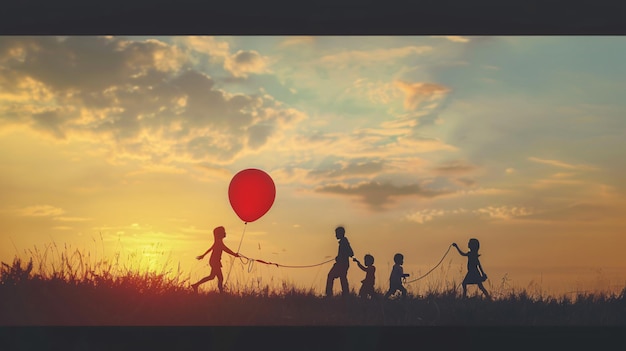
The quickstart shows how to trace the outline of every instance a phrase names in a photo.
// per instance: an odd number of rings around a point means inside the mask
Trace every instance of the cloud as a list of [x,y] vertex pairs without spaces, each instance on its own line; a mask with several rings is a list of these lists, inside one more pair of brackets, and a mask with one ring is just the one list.
[[610,204],[601,204],[588,202],[590,203],[576,203],[565,206],[536,212],[528,216],[524,217],[524,220],[544,222],[548,223],[561,222],[571,223],[574,222],[598,222],[605,221],[610,218],[621,218],[623,211],[622,209]]
[[432,51],[432,47],[428,46],[407,46],[405,47],[386,49],[364,50],[350,50],[335,54],[323,56],[320,60],[320,62],[338,68],[351,64],[366,65],[393,60],[411,55],[421,55]]
[[346,162],[344,161],[336,163],[328,169],[313,170],[308,173],[308,175],[318,178],[346,178],[358,176],[372,176],[381,173],[384,169],[385,162],[377,160],[373,161],[357,162]]
[[319,193],[336,194],[334,195],[357,197],[372,210],[377,211],[385,210],[388,205],[392,203],[395,198],[402,197],[413,196],[423,198],[432,198],[449,193],[447,190],[437,190],[427,189],[418,184],[400,185],[400,186],[389,183],[383,183],[374,181],[353,185],[339,184],[325,185],[314,190]]
[[462,36],[444,36],[444,38],[450,41],[460,43],[466,43],[470,41],[470,39]]
[[446,197],[459,197],[470,196],[491,195],[489,196],[496,195],[510,195],[516,192],[513,190],[494,188],[489,188],[477,187],[477,188],[458,190],[441,196]]
[[416,83],[411,83],[400,80],[398,80],[393,83],[405,94],[404,106],[405,110],[416,111],[424,102],[436,102],[446,96],[446,94],[450,92],[450,89],[442,85],[434,83],[424,83],[420,82]]
[[470,187],[474,185],[476,185],[477,182],[475,180],[467,178],[455,178],[453,181],[463,186]]
[[297,36],[293,37],[289,37],[282,41],[279,45],[283,47],[294,46],[310,44],[314,42],[315,38],[312,36]]
[[416,212],[406,215],[406,219],[410,221],[422,224],[428,221],[430,221],[435,217],[443,216],[446,213],[442,210],[424,210]]
[[576,173],[572,172],[560,172],[552,175],[553,178],[563,179],[564,178],[570,178],[576,175]]
[[597,168],[592,166],[586,165],[575,165],[556,160],[544,159],[539,158],[535,157],[529,157],[528,160],[538,163],[545,164],[561,168],[579,170],[597,170]]
[[178,39],[174,42],[179,42],[190,50],[202,53],[209,55],[211,61],[215,63],[223,62],[223,67],[226,71],[231,73],[236,78],[247,78],[250,73],[258,74],[268,72],[267,67],[269,64],[269,58],[263,56],[258,52],[254,50],[240,50],[231,55],[229,42],[224,41],[220,41],[213,37],[201,37],[193,36]]
[[63,209],[49,205],[37,205],[33,206],[30,206],[15,210],[14,213],[21,216],[32,217],[41,217],[58,216],[63,214],[66,212]]
[[534,213],[533,209],[528,208],[521,206],[489,206],[471,210],[460,208],[451,210],[437,209],[425,209],[412,212],[404,216],[406,220],[422,224],[433,220],[438,217],[443,217],[464,214],[483,217],[491,219],[508,220],[520,217],[528,218]]
[[530,215],[534,212],[532,209],[524,207],[508,206],[488,206],[472,211],[475,213],[487,215],[488,217],[493,218],[507,220],[516,217],[521,217]]
[[228,42],[222,41],[217,40],[217,38],[210,36],[191,36],[189,37],[182,37],[177,39],[182,43],[193,50],[207,54],[213,57],[218,59],[223,60],[229,56],[230,52],[230,47]]
[[578,186],[586,184],[583,180],[569,179],[555,179],[550,178],[546,179],[540,179],[533,182],[530,186],[536,189],[544,189],[549,187],[562,186]]
[[[0,94],[0,128],[21,125],[60,141],[90,141],[101,146],[110,162],[117,163],[133,160],[152,165],[178,163],[186,164],[209,163],[216,165],[230,164],[238,158],[261,150],[284,136],[286,130],[307,118],[305,114],[293,108],[287,108],[267,94],[233,94],[219,88],[212,77],[191,67],[189,59],[180,48],[157,40],[134,41],[121,38],[70,37],[62,41],[52,37],[1,37],[0,42],[0,90],[10,94]],[[265,70],[266,60],[254,51],[240,51],[233,55],[228,54],[225,63],[236,74],[244,75]],[[221,54],[228,51],[227,45],[210,38],[194,38],[188,42],[199,44],[198,49]]]
[[[292,150],[298,150],[305,149],[323,155],[332,155],[351,159],[366,158],[401,158],[406,157],[413,158],[420,154],[442,151],[458,151],[456,147],[435,138],[417,137],[390,134],[388,129],[370,129],[358,130],[348,135],[341,133],[312,133],[308,135],[296,135],[291,143],[285,144]],[[406,133],[404,130],[399,133]]]
[[539,179],[530,184],[530,188],[541,189],[552,188],[560,186],[574,186],[572,185],[582,186],[586,183],[582,180],[572,178],[577,174],[574,172],[560,172],[558,173],[552,174],[549,178]]
[[63,125],[66,119],[62,117],[58,112],[58,109],[53,111],[47,111],[39,113],[32,114],[32,119],[34,122],[34,127],[39,130],[50,133],[53,136],[59,139],[65,139],[66,136],[63,130]]
[[466,210],[461,208],[453,210],[433,209],[426,209],[413,212],[405,215],[405,219],[409,221],[415,222],[421,224],[431,221],[437,217],[443,217],[443,216],[460,214],[469,212]]
[[92,218],[76,217],[56,217],[53,219],[57,221],[68,222],[79,222],[88,221],[92,220]]
[[454,175],[465,174],[470,172],[476,169],[476,166],[466,163],[462,161],[452,161],[441,164],[440,166],[434,168],[434,171],[440,174]]
[[226,58],[224,64],[224,68],[236,77],[247,77],[249,73],[253,73],[258,74],[267,72],[268,58],[261,56],[258,52],[253,50],[247,51],[239,50],[238,52]]
[[402,91],[392,82],[371,81],[366,78],[360,78],[353,82],[352,86],[346,89],[347,93],[355,92],[359,94],[359,96],[366,96],[370,102],[380,104],[388,104],[396,99],[397,97],[402,96]]
[[309,176],[310,170],[302,167],[288,166],[290,167],[285,167],[272,171],[272,177],[277,183],[288,184],[298,183],[302,184],[313,185],[318,183]]
[[73,36],[61,42],[53,37],[40,37],[0,38],[0,47],[4,46],[9,51],[21,51],[25,59],[21,60],[12,57],[2,60],[3,66],[19,74],[17,78],[29,77],[44,84],[52,90],[71,94],[76,91],[90,92],[99,91],[122,84],[132,84],[141,80],[157,79],[167,72],[175,71],[185,63],[185,57],[178,48],[153,39],[141,41],[131,41],[118,38]]

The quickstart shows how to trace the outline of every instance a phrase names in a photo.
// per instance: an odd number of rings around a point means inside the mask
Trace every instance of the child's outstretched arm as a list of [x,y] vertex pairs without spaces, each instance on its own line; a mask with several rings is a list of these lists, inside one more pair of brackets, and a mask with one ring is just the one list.
[[357,265],[361,270],[366,271],[367,271],[367,267],[363,266],[359,261],[358,259],[354,258],[353,257],[353,261],[357,263]]
[[239,254],[234,252],[225,245],[222,247],[224,247],[223,251],[224,251],[231,255],[236,257],[240,257]]
[[206,254],[207,254],[213,249],[214,245],[212,245],[208,250],[201,255],[197,256],[196,258],[199,260],[203,259]]
[[398,271],[400,275],[400,277],[405,278],[410,276],[410,274],[406,273],[404,273],[403,269],[404,268],[400,266],[398,270]]
[[456,243],[453,243],[452,246],[456,248],[460,255],[465,256],[469,255],[468,254],[463,252],[464,251],[461,251]]

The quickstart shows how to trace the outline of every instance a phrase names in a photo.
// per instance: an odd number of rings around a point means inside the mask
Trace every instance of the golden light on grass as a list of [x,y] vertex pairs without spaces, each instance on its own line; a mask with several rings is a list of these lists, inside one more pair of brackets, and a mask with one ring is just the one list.
[[146,255],[137,250],[125,257],[120,253],[94,260],[90,253],[67,246],[60,247],[52,242],[42,250],[35,248],[27,260],[16,257],[12,263],[2,263],[0,274],[0,301],[4,313],[0,314],[0,325],[329,325],[492,325],[496,323],[504,325],[624,325],[626,321],[620,309],[624,301],[626,289],[619,293],[598,293],[580,292],[572,296],[549,296],[541,292],[512,288],[505,279],[499,287],[492,287],[495,299],[491,301],[470,294],[469,299],[462,299],[455,283],[445,279],[450,267],[437,268],[444,277],[436,277],[427,282],[427,290],[408,294],[408,299],[374,300],[362,299],[353,294],[343,299],[326,299],[309,289],[298,287],[286,281],[260,285],[235,277],[224,295],[210,290],[194,294],[180,270],[160,265],[157,259],[161,252],[158,245],[145,245]]

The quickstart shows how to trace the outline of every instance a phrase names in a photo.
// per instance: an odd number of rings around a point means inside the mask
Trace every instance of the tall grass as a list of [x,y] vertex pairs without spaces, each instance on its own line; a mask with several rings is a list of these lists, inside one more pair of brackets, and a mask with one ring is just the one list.
[[511,287],[506,276],[489,288],[495,300],[489,301],[473,293],[468,299],[462,299],[458,282],[447,278],[450,266],[442,266],[438,274],[423,280],[418,288],[410,285],[407,299],[369,300],[359,299],[354,292],[346,298],[325,298],[316,293],[314,287],[299,287],[290,282],[244,275],[245,267],[231,277],[225,295],[210,291],[196,294],[189,288],[189,276],[185,277],[179,265],[174,269],[170,258],[159,267],[144,262],[135,255],[124,258],[118,252],[111,258],[97,257],[65,245],[60,248],[55,243],[27,251],[28,260],[16,257],[11,264],[2,262],[0,270],[0,325],[358,325],[626,325],[626,288],[618,294],[598,293],[582,293],[573,297],[565,296],[556,297]]

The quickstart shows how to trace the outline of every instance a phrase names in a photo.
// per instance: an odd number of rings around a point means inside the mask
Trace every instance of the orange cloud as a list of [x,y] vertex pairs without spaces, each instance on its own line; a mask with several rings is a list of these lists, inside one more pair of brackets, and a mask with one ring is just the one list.
[[56,207],[49,205],[36,205],[34,206],[30,206],[23,208],[15,210],[14,213],[21,216],[32,217],[41,217],[56,216],[64,214],[66,212],[61,208]]
[[346,65],[350,63],[365,64],[369,64],[384,61],[388,61],[412,55],[420,55],[432,51],[432,47],[428,46],[406,46],[406,47],[386,49],[364,50],[352,50],[330,55],[323,56],[320,60],[321,63],[326,64],[330,64],[334,66],[339,65]]
[[442,85],[431,83],[409,83],[398,79],[394,84],[405,94],[404,107],[407,110],[417,110],[423,102],[434,102],[444,97],[448,93],[450,92],[450,89]]
[[561,168],[581,170],[597,170],[597,168],[592,166],[586,165],[581,165],[583,164],[577,165],[571,164],[557,160],[543,159],[535,157],[529,157],[528,160],[538,163],[545,164]]

